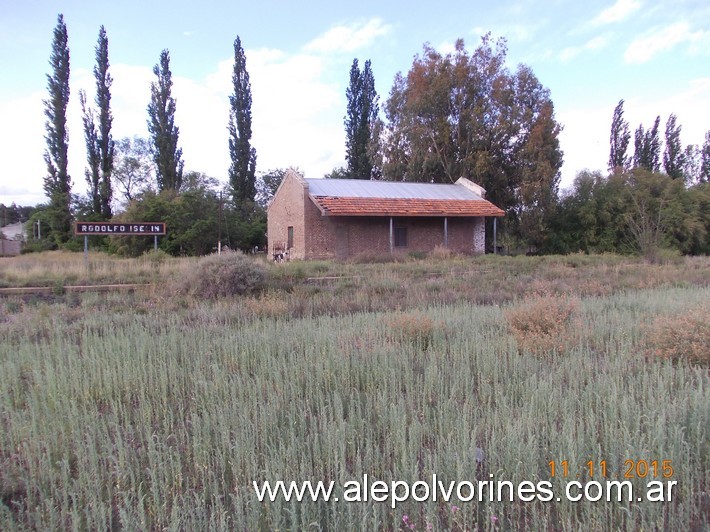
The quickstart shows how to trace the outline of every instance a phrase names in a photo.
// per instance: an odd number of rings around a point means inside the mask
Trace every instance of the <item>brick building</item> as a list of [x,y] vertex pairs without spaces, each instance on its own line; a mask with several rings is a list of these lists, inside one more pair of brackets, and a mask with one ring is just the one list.
[[431,250],[439,245],[459,253],[472,254],[485,254],[485,217],[500,217],[505,213],[484,198],[485,190],[463,177],[454,184],[438,184],[339,179],[305,179],[293,171],[288,171],[268,208],[268,238],[269,254],[285,253],[291,259],[347,258],[363,253],[381,254]]

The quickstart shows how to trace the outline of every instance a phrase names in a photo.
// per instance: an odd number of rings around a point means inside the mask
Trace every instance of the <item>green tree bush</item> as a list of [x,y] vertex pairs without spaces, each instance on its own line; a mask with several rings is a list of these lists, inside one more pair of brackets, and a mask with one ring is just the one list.
[[639,253],[654,261],[663,248],[690,255],[705,254],[710,251],[710,185],[702,183],[687,187],[682,179],[674,179],[665,174],[649,172],[641,167],[628,172],[616,173],[604,178],[600,173],[581,172],[575,180],[572,189],[561,198],[557,215],[545,240],[543,248],[546,252],[565,253],[581,251],[591,253],[614,252]]

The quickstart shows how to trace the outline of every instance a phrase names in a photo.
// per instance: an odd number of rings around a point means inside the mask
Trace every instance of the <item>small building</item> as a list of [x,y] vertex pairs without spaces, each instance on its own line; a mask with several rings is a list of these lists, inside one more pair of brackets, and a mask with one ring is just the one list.
[[485,217],[502,217],[505,212],[485,199],[485,189],[462,177],[454,184],[440,184],[338,179],[305,179],[293,171],[288,171],[268,207],[268,226],[267,231],[269,251],[275,258],[285,256],[294,259],[348,258],[364,253],[382,255],[389,253],[428,252],[439,246],[464,254],[485,254]]
[[1,227],[0,230],[0,256],[15,256],[21,254],[22,245],[24,238],[24,230],[22,222]]

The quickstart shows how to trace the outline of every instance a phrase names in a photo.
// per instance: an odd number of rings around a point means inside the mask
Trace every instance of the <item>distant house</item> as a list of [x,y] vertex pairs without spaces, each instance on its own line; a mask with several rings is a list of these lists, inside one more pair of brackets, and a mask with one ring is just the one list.
[[24,239],[24,231],[22,223],[17,223],[0,228],[0,256],[12,256],[19,255],[21,252],[22,243]]
[[462,177],[454,184],[441,184],[335,179],[306,179],[291,170],[285,176],[268,208],[268,232],[269,252],[275,257],[286,256],[293,259],[347,258],[364,253],[381,254],[394,253],[427,252],[439,245],[464,254],[485,254],[485,217],[502,217],[505,212],[485,199],[485,189]]

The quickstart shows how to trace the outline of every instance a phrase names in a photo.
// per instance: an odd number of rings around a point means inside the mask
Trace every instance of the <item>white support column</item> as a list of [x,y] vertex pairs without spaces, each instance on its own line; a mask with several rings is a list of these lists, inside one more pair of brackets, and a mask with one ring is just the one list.
[[448,249],[449,245],[448,238],[448,217],[444,217],[444,247]]
[[390,253],[393,254],[394,252],[394,234],[393,217],[389,217],[389,235]]

